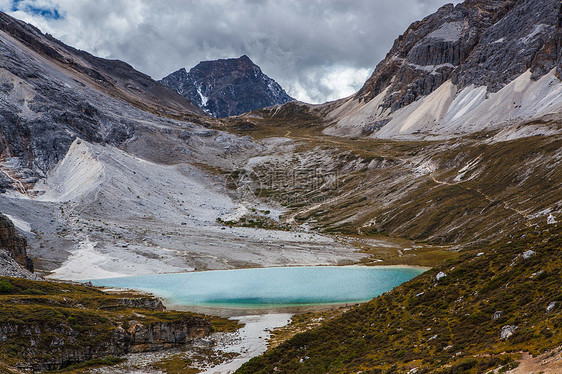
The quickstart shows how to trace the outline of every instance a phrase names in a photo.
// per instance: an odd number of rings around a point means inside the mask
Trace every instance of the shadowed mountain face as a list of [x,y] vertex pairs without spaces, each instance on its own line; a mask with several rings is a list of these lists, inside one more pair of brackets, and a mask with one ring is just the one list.
[[[199,109],[172,90],[168,89],[123,61],[103,59],[64,44],[48,34],[43,34],[39,29],[0,12],[0,28],[2,39],[8,39],[21,43],[20,47],[27,47],[48,60],[71,72],[95,85],[97,89],[109,94],[113,97],[122,99],[140,108],[165,115],[184,116],[190,114],[202,114]],[[32,72],[29,59],[24,61],[14,50],[9,56],[9,43],[4,43],[3,50],[3,66],[22,79],[29,78],[42,78],[41,74]]]
[[281,86],[262,72],[260,68],[245,55],[235,59],[222,59],[214,61],[202,61],[188,72],[183,68],[163,78],[160,82],[176,90],[207,113],[219,118],[238,115],[247,112],[295,100],[285,92]]

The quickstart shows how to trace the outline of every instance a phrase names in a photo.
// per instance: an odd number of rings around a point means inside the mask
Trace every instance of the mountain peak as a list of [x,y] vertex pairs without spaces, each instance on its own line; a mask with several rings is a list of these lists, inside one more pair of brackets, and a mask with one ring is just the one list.
[[227,117],[267,107],[285,103],[294,99],[289,96],[278,83],[264,74],[258,65],[254,64],[247,55],[243,55],[238,58],[222,59],[201,62],[187,72],[185,67],[161,79],[161,83],[176,90],[207,113],[216,117]]

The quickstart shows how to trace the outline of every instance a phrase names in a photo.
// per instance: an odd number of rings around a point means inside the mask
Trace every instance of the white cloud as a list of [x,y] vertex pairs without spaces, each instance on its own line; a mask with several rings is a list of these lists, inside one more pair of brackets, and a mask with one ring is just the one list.
[[364,83],[372,71],[372,69],[362,68],[354,68],[343,66],[330,66],[312,70],[308,75],[302,77],[296,81],[279,82],[286,88],[288,93],[302,101],[316,103],[330,101],[349,96],[356,92]]
[[340,68],[335,68],[323,75],[320,82],[331,91],[338,94],[334,97],[327,97],[328,100],[333,100],[339,98],[348,96],[356,92],[358,88],[362,86],[372,71],[369,69],[363,68],[355,69],[347,67]]
[[[349,95],[361,87],[366,76],[384,56],[397,36],[403,32],[410,23],[434,11],[448,0],[357,0],[353,1],[331,0],[306,1],[292,0],[190,0],[100,0],[94,1],[62,0],[21,0],[18,4],[19,11],[11,11],[11,2],[0,0],[0,9],[35,25],[66,43],[102,57],[121,59],[157,79],[181,67],[190,68],[202,60],[236,57],[246,53],[268,75],[278,81],[293,96],[303,101],[321,102]],[[57,9],[61,17],[57,19],[47,18],[29,9]]]

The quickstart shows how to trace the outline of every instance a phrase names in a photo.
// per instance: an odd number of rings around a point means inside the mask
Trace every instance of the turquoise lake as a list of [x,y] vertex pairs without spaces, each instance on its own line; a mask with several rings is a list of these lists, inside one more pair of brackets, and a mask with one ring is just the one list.
[[145,291],[165,299],[169,302],[177,305],[231,308],[254,308],[360,302],[369,300],[421,274],[424,270],[406,267],[315,266],[317,267],[286,267],[225,270],[124,277],[92,280],[92,285],[110,287],[127,288]]

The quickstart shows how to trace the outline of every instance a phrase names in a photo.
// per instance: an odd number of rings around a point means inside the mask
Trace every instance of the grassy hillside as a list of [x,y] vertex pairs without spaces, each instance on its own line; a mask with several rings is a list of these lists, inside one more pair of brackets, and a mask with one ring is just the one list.
[[539,136],[491,141],[499,132],[488,131],[448,140],[432,141],[405,141],[365,138],[341,138],[321,134],[324,123],[314,109],[294,103],[275,111],[261,110],[250,116],[233,119],[226,123],[230,130],[277,146],[273,147],[269,157],[254,159],[247,166],[254,181],[255,195],[287,207],[286,223],[305,224],[325,232],[368,235],[385,234],[436,243],[472,243],[498,240],[513,232],[534,224],[545,224],[548,214],[560,215],[562,169],[556,166],[561,156],[562,138],[558,135]]
[[[405,373],[417,367],[416,373],[486,373],[494,369],[505,371],[515,366],[522,350],[537,354],[562,345],[562,226],[558,224],[541,229],[528,229],[495,244],[465,250],[460,257],[430,271],[377,298],[325,323],[319,327],[298,335],[243,366],[237,373]],[[504,340],[500,334],[509,330],[507,326],[513,326],[513,334]]]

